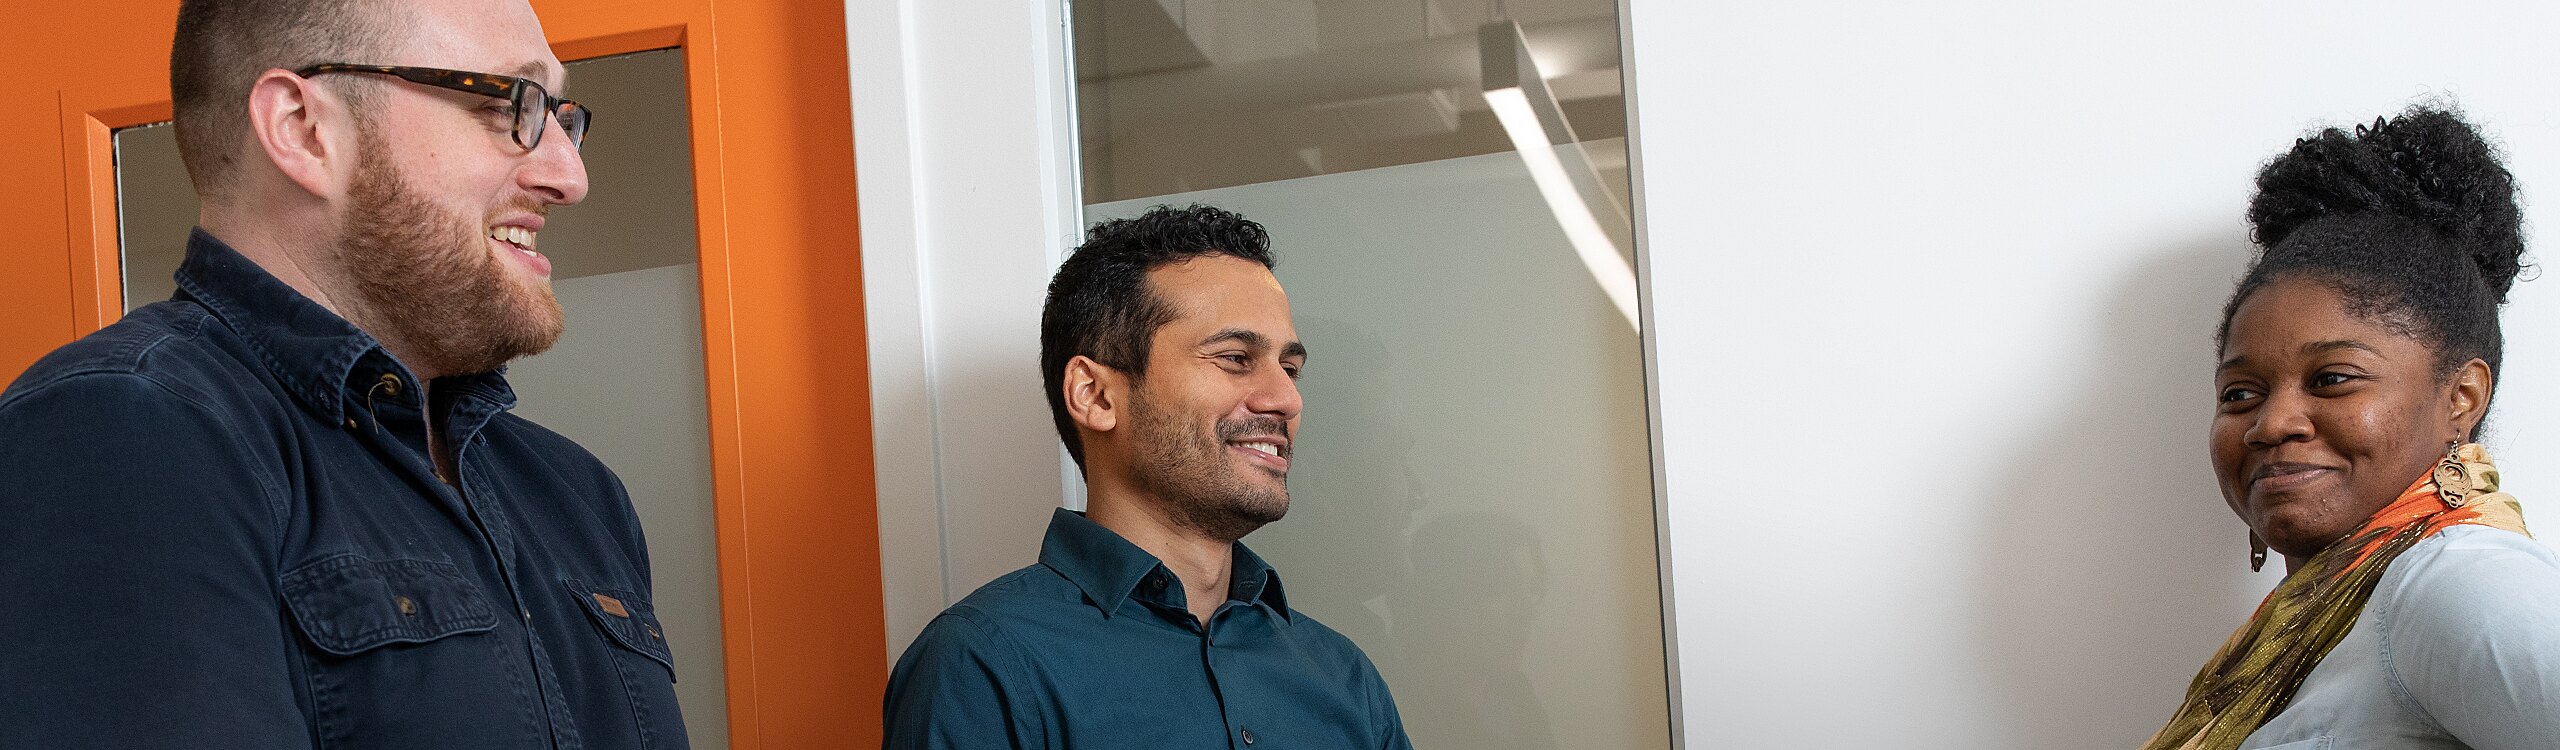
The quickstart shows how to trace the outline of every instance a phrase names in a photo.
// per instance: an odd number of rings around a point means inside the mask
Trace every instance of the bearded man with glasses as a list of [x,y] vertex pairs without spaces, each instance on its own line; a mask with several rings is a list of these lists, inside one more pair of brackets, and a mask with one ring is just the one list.
[[536,239],[551,208],[580,202],[589,187],[578,149],[591,116],[559,95],[565,75],[525,0],[185,0],[170,61],[176,136],[203,209],[173,297],[47,355],[0,395],[0,747],[612,747],[684,747],[665,634],[653,612],[645,547],[633,508],[614,474],[573,442],[514,415],[502,365],[549,348],[564,325]]

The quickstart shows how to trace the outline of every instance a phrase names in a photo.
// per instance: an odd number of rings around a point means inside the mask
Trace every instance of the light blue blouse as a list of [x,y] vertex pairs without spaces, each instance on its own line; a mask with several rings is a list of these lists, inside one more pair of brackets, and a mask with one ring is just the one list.
[[2449,748],[2508,750],[2560,748],[2560,554],[2520,534],[2466,524],[2445,530],[2406,551],[2390,565],[2352,630],[2309,675],[2287,708],[2249,737],[2242,750],[2341,750]]

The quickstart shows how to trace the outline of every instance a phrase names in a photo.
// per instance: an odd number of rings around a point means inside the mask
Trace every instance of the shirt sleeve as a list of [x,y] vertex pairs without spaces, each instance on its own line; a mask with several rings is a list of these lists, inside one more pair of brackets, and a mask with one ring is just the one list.
[[1372,708],[1374,726],[1378,726],[1383,737],[1380,745],[1383,750],[1412,750],[1412,745],[1402,724],[1400,715],[1389,688],[1372,662],[1362,653],[1360,660],[1364,685],[1369,694]]
[[[2548,554],[2464,540],[2440,555],[2399,598],[2384,648],[2387,663],[2409,698],[2444,730],[2475,750],[2514,750],[2560,747],[2560,663],[2560,569]],[[2535,544],[2518,536],[2513,544]]]
[[943,613],[930,623],[903,655],[891,675],[884,706],[885,750],[944,750],[1047,747],[1044,735],[1039,729],[1038,694],[1027,685],[1028,675],[1021,650],[986,623],[959,609]]
[[274,590],[280,509],[271,488],[229,427],[211,410],[145,377],[116,373],[76,375],[0,400],[0,747],[86,748],[308,747],[312,739],[298,707],[288,665],[290,641]]

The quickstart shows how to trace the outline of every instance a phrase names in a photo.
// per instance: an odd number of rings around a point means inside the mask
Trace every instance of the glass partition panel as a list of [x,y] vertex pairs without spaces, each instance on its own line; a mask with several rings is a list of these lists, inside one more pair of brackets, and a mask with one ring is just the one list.
[[1669,747],[1670,739],[1649,436],[1625,197],[1624,105],[1619,93],[1616,5],[1609,0],[1446,2],[1434,0],[1072,0],[1087,220],[1132,216],[1155,204],[1209,203],[1265,223],[1310,357],[1301,386],[1306,404],[1287,517],[1246,539],[1287,579],[1292,604],[1357,641],[1386,675],[1417,747]]
[[198,199],[181,161],[173,128],[166,122],[117,130],[115,134],[119,235],[125,311],[171,298],[175,291],[174,273],[183,259],[185,244],[198,215]]

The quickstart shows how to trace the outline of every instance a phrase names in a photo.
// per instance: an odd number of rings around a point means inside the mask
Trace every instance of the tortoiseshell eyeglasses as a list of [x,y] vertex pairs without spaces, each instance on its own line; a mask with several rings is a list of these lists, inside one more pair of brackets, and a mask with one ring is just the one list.
[[551,96],[543,84],[526,78],[434,68],[323,63],[296,70],[295,74],[306,78],[317,74],[339,72],[369,73],[395,76],[411,82],[508,100],[512,106],[512,136],[518,145],[530,151],[538,145],[552,116],[556,116],[574,148],[580,146],[592,120],[592,111],[574,101]]

